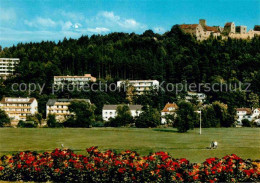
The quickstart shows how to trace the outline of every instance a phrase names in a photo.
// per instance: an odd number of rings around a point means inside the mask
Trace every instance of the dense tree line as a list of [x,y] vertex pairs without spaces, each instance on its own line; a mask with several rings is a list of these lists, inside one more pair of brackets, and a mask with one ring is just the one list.
[[[78,39],[65,39],[56,43],[51,41],[45,41],[38,43],[19,43],[18,45],[0,50],[0,57],[7,57],[20,58],[21,61],[16,70],[16,77],[6,80],[0,88],[0,97],[4,96],[28,96],[37,97],[39,104],[39,110],[45,118],[45,106],[48,99],[57,97],[61,98],[68,97],[88,98],[96,105],[95,114],[100,115],[103,104],[112,104],[127,103],[125,94],[121,92],[62,92],[52,95],[50,90],[54,75],[82,75],[86,73],[90,73],[102,81],[114,82],[120,79],[154,79],[174,83],[186,82],[191,83],[240,83],[251,83],[250,89],[250,93],[237,90],[230,92],[220,92],[204,91],[208,96],[208,103],[215,101],[220,101],[228,105],[232,110],[236,107],[259,105],[260,85],[260,38],[258,37],[248,40],[240,40],[232,39],[222,40],[221,38],[215,39],[211,38],[207,40],[200,42],[190,35],[183,33],[178,26],[173,26],[171,30],[162,35],[153,33],[150,29],[140,35],[133,33],[111,33],[107,35],[103,35],[83,36]],[[179,99],[174,92],[167,92],[160,91],[159,93],[145,96],[135,97],[132,102],[136,104],[149,105],[161,111],[166,102],[174,102]],[[15,82],[20,83],[37,83],[41,84],[45,83],[45,87],[42,94],[35,92],[30,94],[27,92],[15,92],[11,90],[11,84]]]

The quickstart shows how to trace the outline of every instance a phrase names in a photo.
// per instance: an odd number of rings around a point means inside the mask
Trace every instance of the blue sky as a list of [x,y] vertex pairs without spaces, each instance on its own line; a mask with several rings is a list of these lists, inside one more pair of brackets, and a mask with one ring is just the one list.
[[172,25],[186,23],[197,23],[200,18],[206,19],[208,25],[217,25],[224,26],[225,22],[233,21],[237,25],[244,25],[248,26],[248,30],[260,24],[260,0],[167,0],[75,0],[0,0],[0,45],[3,47],[11,46],[20,42],[38,42],[44,40],[50,40],[54,41],[61,40],[65,37],[79,38],[81,35],[104,34],[112,32],[131,32],[142,33],[144,30],[151,29],[155,32],[162,33],[170,29]]

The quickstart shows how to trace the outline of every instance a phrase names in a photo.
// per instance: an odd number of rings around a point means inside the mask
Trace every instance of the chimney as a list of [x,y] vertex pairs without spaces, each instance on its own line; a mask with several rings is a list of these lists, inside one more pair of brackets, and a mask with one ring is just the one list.
[[206,25],[206,20],[205,19],[201,19],[200,18],[199,23],[202,27],[205,27]]

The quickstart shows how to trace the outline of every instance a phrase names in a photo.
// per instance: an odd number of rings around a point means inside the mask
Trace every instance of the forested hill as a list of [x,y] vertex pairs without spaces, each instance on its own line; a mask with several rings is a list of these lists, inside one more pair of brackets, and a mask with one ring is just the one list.
[[124,33],[113,33],[106,35],[83,36],[78,39],[65,39],[57,43],[48,41],[39,43],[22,43],[12,47],[3,49],[0,54],[0,57],[17,57],[21,59],[21,63],[18,70],[25,78],[30,79],[37,78],[45,80],[54,75],[82,75],[85,73],[90,73],[98,78],[104,78],[108,76],[119,79],[153,79],[164,80],[172,82],[180,82],[183,80],[190,82],[209,82],[217,76],[221,77],[225,80],[232,78],[236,78],[241,81],[245,81],[259,79],[260,61],[260,39],[256,38],[251,40],[221,40],[211,39],[201,42],[197,41],[189,35],[183,34],[176,25],[171,30],[162,35],[154,34],[150,29],[141,35]]

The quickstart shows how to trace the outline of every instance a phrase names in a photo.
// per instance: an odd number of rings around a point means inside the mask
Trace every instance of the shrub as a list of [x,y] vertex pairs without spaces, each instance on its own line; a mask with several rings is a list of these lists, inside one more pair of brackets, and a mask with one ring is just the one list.
[[127,150],[119,153],[109,150],[101,153],[95,146],[87,149],[88,155],[77,155],[72,150],[66,149],[56,149],[50,153],[48,152],[40,153],[27,151],[18,153],[11,156],[2,156],[0,163],[0,180],[11,181],[18,181],[16,180],[43,182],[49,181],[56,182],[130,182],[200,182],[255,182],[260,181],[260,162],[248,160],[244,160],[233,154],[220,159],[216,158],[210,158],[201,164],[191,163],[185,158],[177,159],[172,157],[166,152],[161,152],[151,153],[146,156],[140,156],[136,151]]
[[242,122],[243,126],[246,127],[252,127],[252,122],[251,122],[247,119],[243,119]]
[[24,121],[20,120],[17,126],[17,127],[22,128],[36,128],[38,125],[38,123],[34,121]]

